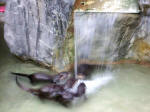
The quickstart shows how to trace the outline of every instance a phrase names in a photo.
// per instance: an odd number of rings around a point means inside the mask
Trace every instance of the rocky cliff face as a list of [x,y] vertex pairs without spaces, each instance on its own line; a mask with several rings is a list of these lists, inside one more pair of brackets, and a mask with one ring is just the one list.
[[57,69],[60,71],[69,63],[70,63],[70,60],[66,55],[64,60],[64,50],[66,43],[67,39],[71,37],[65,38],[66,34],[69,23],[70,17],[72,10],[74,2],[74,0],[8,0],[7,3],[6,9],[5,30],[5,39],[10,49],[11,53],[15,54],[16,55],[25,59],[29,59],[37,61],[43,64],[48,66],[52,65]]
[[130,46],[127,57],[133,58],[142,61],[140,60],[145,60],[150,61],[150,29],[149,31],[150,27],[150,1],[148,0],[139,0],[141,9],[140,20],[140,22],[133,36],[131,41],[130,42]]

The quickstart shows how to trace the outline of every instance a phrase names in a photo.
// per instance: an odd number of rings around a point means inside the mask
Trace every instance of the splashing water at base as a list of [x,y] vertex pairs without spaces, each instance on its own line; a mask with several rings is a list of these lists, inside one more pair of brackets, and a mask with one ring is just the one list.
[[94,93],[99,90],[102,86],[104,86],[108,83],[113,79],[112,73],[110,72],[106,72],[102,74],[98,73],[93,73],[92,75],[94,76],[90,79],[92,80],[78,80],[76,84],[74,86],[70,91],[75,93],[77,90],[77,86],[78,88],[79,84],[83,82],[84,84],[85,82],[86,88],[86,96],[88,96]]
[[101,87],[106,85],[108,83],[113,79],[112,73],[105,73],[104,76],[98,76],[101,74],[97,74],[97,75],[95,78],[94,76],[92,80],[87,80],[83,81],[85,84],[87,88],[86,95],[90,95],[98,91]]

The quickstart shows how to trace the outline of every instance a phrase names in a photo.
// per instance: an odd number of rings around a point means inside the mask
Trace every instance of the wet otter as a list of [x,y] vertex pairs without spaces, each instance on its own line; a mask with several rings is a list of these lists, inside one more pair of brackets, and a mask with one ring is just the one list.
[[16,76],[16,84],[22,89],[26,91],[31,93],[32,94],[37,96],[43,99],[55,100],[60,102],[61,103],[65,105],[69,104],[75,97],[80,97],[85,94],[86,87],[84,83],[80,83],[78,87],[77,86],[77,90],[78,91],[74,92],[69,91],[69,87],[70,89],[69,85],[66,89],[65,85],[69,84],[70,86],[70,83],[67,83],[64,85],[50,84],[40,88],[41,89],[36,89],[28,88],[24,87],[18,80],[18,76]]
[[32,84],[42,82],[58,83],[63,83],[68,79],[72,76],[71,75],[69,72],[62,72],[55,75],[49,75],[41,72],[29,74],[17,73],[11,72],[11,74],[18,76],[20,76],[27,77],[30,81]]

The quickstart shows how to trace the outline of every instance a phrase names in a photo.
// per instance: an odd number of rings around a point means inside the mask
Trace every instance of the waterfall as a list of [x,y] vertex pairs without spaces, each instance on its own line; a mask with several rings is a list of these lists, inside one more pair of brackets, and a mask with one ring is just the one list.
[[[120,51],[122,52],[127,51],[126,49],[128,48],[128,44],[123,44],[125,43],[121,41],[126,41],[126,43],[130,43],[130,38],[135,30],[133,29],[136,25],[134,20],[136,20],[137,16],[131,16],[132,14],[139,13],[139,8],[138,10],[137,2],[131,1],[130,2],[125,0],[123,1],[112,0],[112,2],[104,2],[104,4],[103,5],[97,1],[93,6],[97,6],[94,8],[88,7],[86,8],[87,10],[82,9],[82,7],[76,10],[74,14],[74,22],[75,54],[75,62],[74,67],[75,73],[75,77],[77,77],[78,73],[82,73],[85,75],[89,75],[79,71],[82,64],[87,67],[82,69],[86,69],[86,73],[88,72],[90,74],[88,70],[89,69],[89,65],[94,67],[94,71],[92,71],[92,74],[91,78],[83,81],[86,85],[87,89],[87,93],[91,94],[92,93],[103,85],[104,85],[114,78],[112,76],[113,74],[112,65],[106,65],[106,63],[111,63],[115,60],[120,56]],[[114,2],[116,5],[111,4],[110,6],[112,6],[110,9],[106,8],[102,8],[107,5]],[[126,53],[122,53],[121,56],[125,56]],[[124,49],[122,48],[127,47]],[[131,13],[129,14],[126,13]]]
[[117,40],[114,36],[114,29],[116,18],[118,18],[118,14],[116,13],[109,13],[87,12],[76,12],[74,16],[75,37],[75,74],[77,75],[78,72],[77,67],[78,63],[83,60],[97,61],[98,62],[112,61],[117,57],[118,53],[116,52],[117,44],[116,45]]

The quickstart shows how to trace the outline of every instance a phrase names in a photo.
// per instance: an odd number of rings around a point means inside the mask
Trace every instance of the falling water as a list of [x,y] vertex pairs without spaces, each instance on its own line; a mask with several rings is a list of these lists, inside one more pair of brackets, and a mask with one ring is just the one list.
[[[129,2],[125,0],[123,1],[114,0],[115,6],[111,5],[112,9],[116,8],[117,9],[119,10],[108,10],[104,10],[100,4],[98,6],[97,2],[98,3],[97,1],[95,5],[96,7],[92,10],[87,8],[87,10],[80,10],[80,8],[75,11],[74,16],[74,25],[75,33],[74,31],[75,37],[75,69],[75,76],[76,78],[78,73],[83,73],[77,68],[81,65],[80,64],[93,66],[94,64],[94,71],[92,71],[92,75],[90,80],[83,80],[83,81],[86,85],[87,89],[87,93],[92,93],[103,85],[104,85],[110,81],[113,77],[113,72],[110,65],[105,64],[110,63],[117,59],[118,55],[118,38],[121,32],[118,32],[119,27],[120,28],[122,16],[120,16],[124,13],[139,13],[136,3],[134,8],[133,7],[133,3]],[[132,7],[128,7],[128,10],[123,6],[119,4],[125,4],[123,3],[126,1],[126,5]],[[101,72],[103,67],[106,67],[103,71],[104,73]],[[103,4],[105,4],[109,3],[107,1]],[[87,66],[86,72],[88,71],[88,67]],[[118,8],[118,7],[122,7],[123,8]],[[125,37],[120,37],[123,38]]]
[[99,62],[112,61],[116,58],[118,53],[116,52],[115,51],[117,47],[116,40],[115,36],[112,34],[116,31],[114,31],[114,27],[116,19],[118,16],[118,14],[114,13],[109,13],[87,12],[89,13],[83,12],[76,12],[74,17],[75,24],[74,22],[75,30],[75,74],[77,75],[78,72],[77,67],[78,63],[79,63],[83,60],[87,60]]

